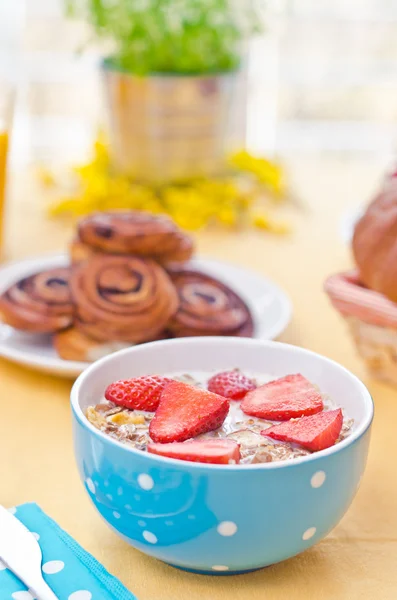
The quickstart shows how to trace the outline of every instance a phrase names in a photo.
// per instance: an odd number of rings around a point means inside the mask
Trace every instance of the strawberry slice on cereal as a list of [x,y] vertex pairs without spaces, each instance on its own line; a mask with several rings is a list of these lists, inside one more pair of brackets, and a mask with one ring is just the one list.
[[196,440],[179,443],[158,444],[154,443],[148,444],[147,451],[151,453],[162,456],[192,462],[197,462],[211,464],[238,464],[240,460],[240,454],[239,445],[235,442],[231,440],[219,439],[209,440],[211,439]]
[[154,412],[158,407],[161,395],[165,388],[172,380],[169,378],[158,376],[141,376],[141,377],[125,380],[117,381],[109,385],[105,392],[105,398],[117,405],[132,410],[138,410],[150,412]]
[[313,415],[323,410],[323,402],[321,394],[313,384],[300,374],[288,375],[277,380],[267,383],[248,393],[243,400],[241,404],[241,408],[244,413],[248,415],[269,420],[284,421],[294,418]]
[[182,442],[218,428],[222,425],[229,411],[229,402],[224,398],[216,394],[200,389],[179,381],[172,381],[163,389],[159,406],[150,424],[149,433],[152,440],[159,443]]
[[341,408],[336,410],[324,412],[314,415],[278,424],[262,431],[261,435],[280,441],[285,442],[295,443],[313,452],[323,450],[334,445],[339,437],[343,423],[343,417]]
[[216,393],[230,400],[241,400],[248,392],[253,390],[257,387],[254,381],[235,369],[234,371],[223,372],[213,376],[208,382],[208,390],[214,393]]

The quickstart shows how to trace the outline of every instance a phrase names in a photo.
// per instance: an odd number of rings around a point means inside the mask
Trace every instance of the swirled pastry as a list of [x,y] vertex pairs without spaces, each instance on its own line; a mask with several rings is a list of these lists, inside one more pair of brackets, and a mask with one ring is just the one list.
[[6,290],[0,297],[0,315],[5,323],[17,329],[37,333],[51,333],[66,328],[71,325],[73,318],[73,309],[69,286],[70,269],[66,268],[58,268],[31,275],[19,281]]
[[66,360],[85,362],[92,362],[116,351],[129,347],[131,344],[120,342],[99,342],[87,336],[74,326],[63,331],[56,333],[53,340],[54,347],[60,357]]
[[95,213],[83,219],[78,226],[78,238],[82,243],[91,248],[105,253],[120,254],[130,254],[151,257],[162,263],[183,262],[189,260],[193,253],[193,244],[191,238],[180,230],[172,220],[165,216],[153,215],[138,211],[121,211],[117,212]]
[[174,268],[169,272],[177,290],[180,304],[178,310],[167,326],[170,332],[176,337],[216,335],[249,337],[253,336],[253,321],[250,311],[242,299],[232,290],[228,286],[213,278],[197,271]]
[[166,324],[175,313],[178,307],[178,298],[175,288],[166,272],[154,260],[138,257],[99,254],[75,267],[71,280],[71,287],[73,299],[76,306],[76,327],[86,335],[98,341],[132,342],[137,343],[154,339],[163,331]]
[[85,261],[92,257],[97,251],[91,247],[81,241],[77,237],[72,240],[69,250],[70,257],[72,264],[77,264]]

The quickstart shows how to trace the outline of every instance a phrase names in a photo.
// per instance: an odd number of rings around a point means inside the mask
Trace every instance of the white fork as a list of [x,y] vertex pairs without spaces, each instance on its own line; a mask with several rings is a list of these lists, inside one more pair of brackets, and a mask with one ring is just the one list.
[[45,582],[42,576],[42,554],[41,549],[37,541],[29,530],[14,516],[7,510],[0,505],[0,558],[7,567],[25,584],[38,600],[59,600],[56,596]]

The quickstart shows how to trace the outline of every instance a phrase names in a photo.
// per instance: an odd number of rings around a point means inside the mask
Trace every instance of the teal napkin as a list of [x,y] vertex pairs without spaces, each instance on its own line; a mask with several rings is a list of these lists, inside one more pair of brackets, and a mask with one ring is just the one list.
[[[43,577],[60,600],[136,600],[136,598],[91,555],[84,551],[82,547],[64,531],[35,504],[31,502],[10,510],[32,533],[39,541],[43,556]],[[0,561],[0,600],[30,600],[34,598],[27,589]]]

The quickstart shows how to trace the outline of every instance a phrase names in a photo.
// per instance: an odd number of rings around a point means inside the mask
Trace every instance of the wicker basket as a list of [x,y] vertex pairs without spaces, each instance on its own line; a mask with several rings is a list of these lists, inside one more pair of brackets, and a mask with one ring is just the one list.
[[397,386],[397,304],[390,301],[382,295],[361,285],[357,271],[353,271],[330,277],[325,284],[325,289],[330,298],[333,305],[347,321],[359,352],[365,361],[368,369],[374,377],[388,382]]

